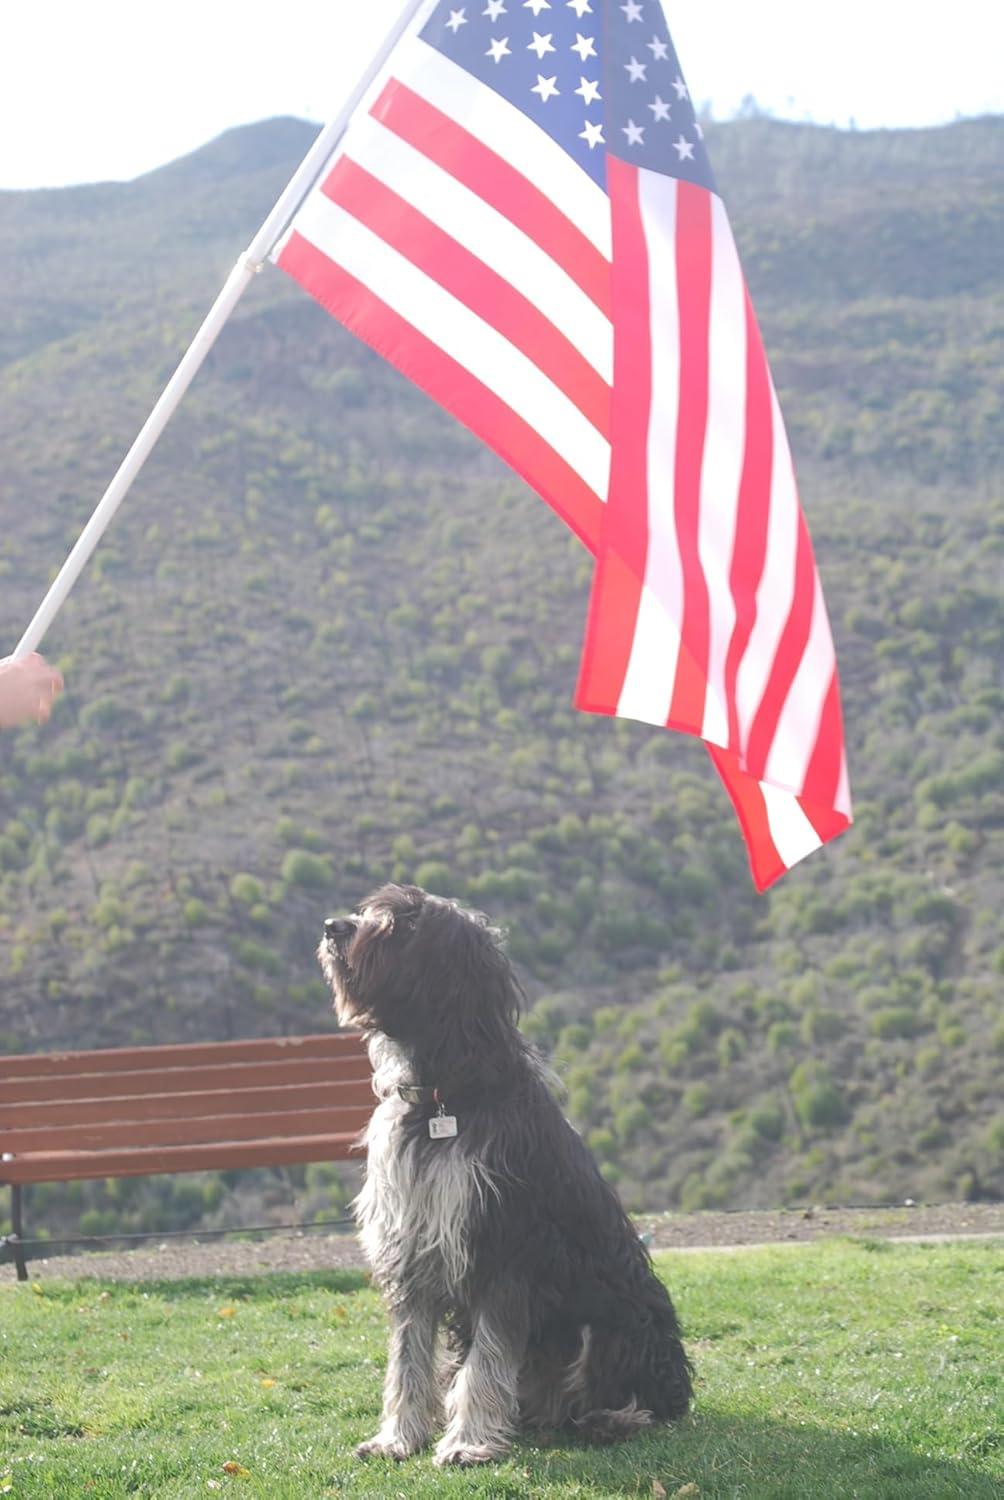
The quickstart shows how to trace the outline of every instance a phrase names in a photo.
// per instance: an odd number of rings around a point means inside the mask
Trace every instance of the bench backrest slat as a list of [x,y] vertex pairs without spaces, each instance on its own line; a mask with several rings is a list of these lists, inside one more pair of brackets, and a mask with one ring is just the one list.
[[356,1079],[369,1067],[354,1056],[335,1058],[306,1058],[268,1060],[257,1063],[235,1062],[213,1063],[183,1067],[157,1067],[106,1074],[94,1071],[61,1074],[53,1078],[37,1076],[8,1079],[0,1075],[0,1109],[7,1103],[41,1101],[47,1098],[59,1100],[98,1098],[153,1093],[236,1089],[267,1086],[275,1087]]
[[27,1152],[74,1151],[101,1151],[123,1146],[124,1140],[133,1148],[173,1145],[224,1143],[235,1141],[334,1134],[364,1127],[372,1110],[368,1104],[347,1107],[312,1109],[289,1109],[265,1115],[239,1116],[199,1116],[138,1122],[107,1122],[103,1124],[47,1126],[2,1132],[3,1150],[16,1160]]
[[312,1059],[366,1058],[365,1046],[357,1032],[343,1032],[296,1037],[260,1038],[217,1043],[174,1044],[114,1049],[0,1055],[0,1079],[43,1077],[94,1071],[107,1075],[120,1071],[140,1071],[148,1067],[186,1067],[227,1062],[264,1062],[305,1057]]
[[66,1181],[110,1177],[142,1176],[209,1170],[229,1170],[354,1159],[358,1148],[358,1132],[350,1131],[334,1134],[259,1140],[226,1144],[219,1143],[94,1152],[67,1152],[38,1153],[0,1165],[0,1180],[11,1184]]
[[300,1084],[292,1091],[288,1086],[196,1092],[160,1093],[103,1097],[92,1099],[8,1101],[0,1094],[0,1151],[8,1131],[47,1125],[53,1126],[102,1124],[117,1121],[146,1121],[185,1118],[192,1115],[239,1116],[268,1115],[289,1106],[293,1094],[298,1108],[310,1109],[364,1106],[371,1110],[375,1102],[369,1076],[331,1082]]

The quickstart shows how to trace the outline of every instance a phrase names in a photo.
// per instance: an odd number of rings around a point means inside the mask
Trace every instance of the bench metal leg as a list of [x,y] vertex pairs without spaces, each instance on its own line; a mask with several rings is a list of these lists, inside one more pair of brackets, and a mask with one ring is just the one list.
[[13,1252],[18,1280],[25,1282],[28,1278],[22,1236],[23,1231],[22,1214],[22,1190],[20,1184],[11,1184],[11,1235],[7,1238]]

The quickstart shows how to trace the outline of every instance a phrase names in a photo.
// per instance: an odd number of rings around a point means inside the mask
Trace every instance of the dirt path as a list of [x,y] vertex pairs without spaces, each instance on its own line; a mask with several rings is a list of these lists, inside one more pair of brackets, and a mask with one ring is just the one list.
[[728,1247],[780,1242],[805,1242],[837,1235],[851,1235],[863,1238],[952,1238],[983,1234],[1004,1236],[1004,1203],[958,1203],[937,1205],[910,1204],[864,1208],[818,1207],[803,1209],[709,1212],[638,1217],[639,1226],[653,1248]]
[[[807,1242],[840,1234],[864,1238],[941,1239],[1000,1236],[1004,1242],[1004,1203],[984,1204],[905,1205],[900,1207],[769,1210],[640,1216],[637,1224],[652,1249],[735,1248],[762,1244]],[[281,1233],[258,1241],[170,1240],[136,1249],[81,1253],[37,1259],[28,1264],[32,1278],[89,1277],[126,1281],[261,1275],[267,1273],[363,1267],[364,1263],[356,1238],[350,1234]],[[13,1264],[0,1265],[0,1281],[15,1280]]]

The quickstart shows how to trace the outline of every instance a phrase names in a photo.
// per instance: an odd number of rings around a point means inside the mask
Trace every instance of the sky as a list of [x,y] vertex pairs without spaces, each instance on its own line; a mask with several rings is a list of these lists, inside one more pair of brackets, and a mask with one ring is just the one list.
[[[402,4],[401,0],[171,0],[0,0],[0,188],[28,188],[134,177],[200,146],[229,127],[285,113],[319,121],[333,116]],[[694,100],[706,101],[716,118],[729,118],[749,95],[778,117],[862,128],[923,126],[1004,110],[1004,7],[1000,0],[955,0],[949,7],[928,0],[675,0],[664,0],[671,31]]]

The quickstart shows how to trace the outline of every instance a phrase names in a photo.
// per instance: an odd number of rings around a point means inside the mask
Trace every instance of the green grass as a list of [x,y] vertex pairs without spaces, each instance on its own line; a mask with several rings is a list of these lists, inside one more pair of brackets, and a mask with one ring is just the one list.
[[836,1240],[808,1247],[662,1257],[698,1371],[698,1397],[692,1416],[677,1428],[610,1449],[520,1442],[511,1460],[486,1471],[435,1471],[427,1454],[400,1467],[354,1460],[352,1446],[375,1430],[386,1334],[380,1301],[359,1275],[347,1272],[125,1285],[86,1280],[5,1284],[0,1291],[0,1493],[21,1497],[188,1497],[219,1493],[287,1500],[345,1494],[390,1497],[570,1497],[688,1495],[711,1497],[900,1497],[917,1500],[1000,1496],[1004,1475],[999,1389],[1004,1260],[1000,1243],[911,1246]]

